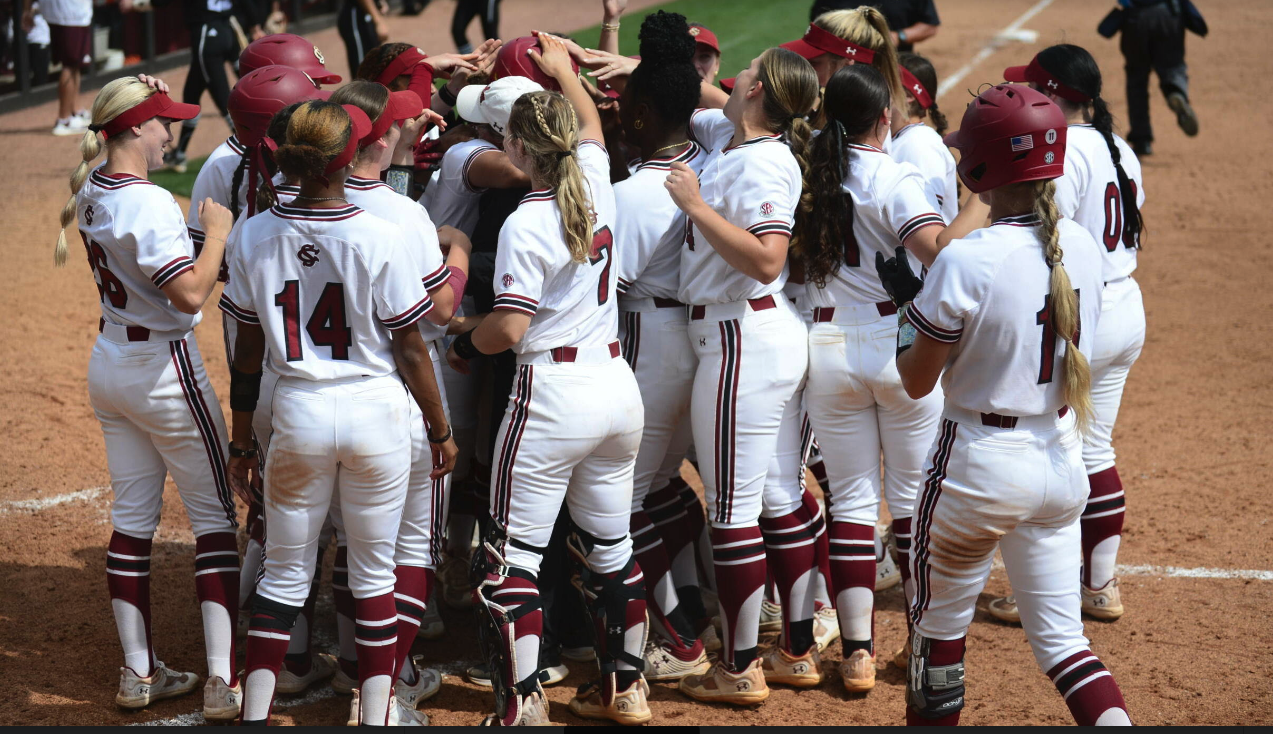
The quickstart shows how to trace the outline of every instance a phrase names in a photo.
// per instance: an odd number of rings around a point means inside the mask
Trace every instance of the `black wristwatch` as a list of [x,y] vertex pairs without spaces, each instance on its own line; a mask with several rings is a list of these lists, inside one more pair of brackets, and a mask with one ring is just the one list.
[[257,448],[253,446],[249,448],[240,448],[231,443],[229,447],[229,454],[231,458],[256,458],[258,454]]

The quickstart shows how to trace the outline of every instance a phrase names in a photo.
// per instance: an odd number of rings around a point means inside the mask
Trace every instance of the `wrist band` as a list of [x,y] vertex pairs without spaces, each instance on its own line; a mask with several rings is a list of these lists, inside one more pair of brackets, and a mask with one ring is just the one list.
[[898,312],[899,329],[896,342],[897,344],[896,355],[899,356],[913,345],[917,337],[917,330],[909,321],[906,314],[910,302],[907,302]]
[[444,85],[438,89],[439,99],[445,104],[449,106],[454,107],[457,101],[457,95],[451,92],[448,85]]
[[432,444],[443,444],[452,438],[453,431],[449,425],[448,429],[444,435],[437,438],[430,436],[426,430],[426,439]]
[[473,329],[460,335],[453,341],[452,346],[455,350],[457,355],[463,359],[469,360],[482,355],[473,343]]
[[232,458],[256,458],[258,453],[255,446],[245,449],[236,447],[232,442],[229,447],[229,456]]
[[612,24],[610,23],[603,23],[602,28],[603,31],[616,32],[620,29],[620,23],[617,22]]
[[240,372],[231,363],[230,368],[231,377],[230,394],[230,403],[233,411],[244,412],[254,412],[259,398],[260,385],[263,374],[262,370],[252,374]]

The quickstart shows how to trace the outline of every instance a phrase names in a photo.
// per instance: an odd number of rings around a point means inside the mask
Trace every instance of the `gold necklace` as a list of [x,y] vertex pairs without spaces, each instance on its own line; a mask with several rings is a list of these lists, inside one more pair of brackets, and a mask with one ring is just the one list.
[[656,157],[659,152],[687,145],[691,142],[687,140],[678,143],[662,147],[657,149],[652,152],[651,158]]

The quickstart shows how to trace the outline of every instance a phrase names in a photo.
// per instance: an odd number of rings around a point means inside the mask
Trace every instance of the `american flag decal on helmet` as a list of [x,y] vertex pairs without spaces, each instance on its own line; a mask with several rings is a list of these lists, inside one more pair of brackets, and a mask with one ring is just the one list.
[[1022,136],[1013,136],[1010,141],[1012,151],[1022,151],[1032,149],[1034,146],[1032,135],[1026,135]]

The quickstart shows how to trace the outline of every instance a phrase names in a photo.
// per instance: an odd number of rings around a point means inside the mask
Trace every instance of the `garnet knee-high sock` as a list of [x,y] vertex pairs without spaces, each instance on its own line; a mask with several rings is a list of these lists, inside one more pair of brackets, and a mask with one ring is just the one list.
[[355,621],[357,617],[355,601],[348,585],[347,546],[338,546],[334,563],[332,578],[333,603],[335,607],[339,648],[338,664],[345,675],[355,680],[359,679],[357,652],[355,640]]
[[702,602],[695,545],[695,540],[702,531],[703,516],[700,507],[687,508],[679,490],[686,485],[679,476],[674,476],[664,487],[647,495],[642,508],[658,531],[663,544],[674,586],[679,600],[690,623],[696,623],[707,616]]
[[396,675],[397,617],[393,593],[387,593],[365,599],[356,599],[355,637],[358,661],[360,698],[360,723],[366,725],[387,725],[389,706],[393,681]]
[[[833,596],[830,592],[831,586],[831,577],[829,553],[829,542],[824,515],[816,499],[809,491],[805,490],[802,496],[802,506],[814,518],[815,540],[814,547],[821,580],[818,594],[815,598],[815,607],[834,606]],[[822,598],[822,594],[826,594],[828,598]],[[823,466],[820,460],[817,466]]]
[[1101,661],[1089,650],[1083,650],[1070,656],[1050,669],[1047,674],[1063,697],[1076,723],[1080,726],[1092,726],[1100,724],[1130,724],[1121,690]]
[[1089,588],[1094,589],[1103,587],[1113,578],[1125,515],[1125,498],[1123,488],[1116,467],[1089,475],[1090,495],[1080,521],[1082,537],[1083,567],[1083,584]]
[[645,512],[637,511],[631,514],[630,529],[634,554],[643,572],[646,601],[643,605],[648,607],[651,616],[663,636],[678,647],[691,647],[696,636],[685,610],[681,608],[663,543],[655,527]]
[[240,575],[238,549],[234,532],[206,533],[196,538],[195,583],[202,614],[209,676],[219,677],[232,687],[238,683],[235,662],[235,636],[237,620]]
[[141,677],[150,676],[155,661],[152,648],[149,583],[152,540],[131,537],[114,530],[109,542],[106,561],[107,582],[113,611],[124,654],[125,666]]
[[[945,641],[929,640],[929,648],[928,663],[932,666],[942,666],[955,664],[963,660],[966,642],[966,637],[962,637],[955,640]],[[906,725],[911,726],[958,726],[960,717],[960,711],[935,719],[925,718],[914,711],[908,703],[906,711]]]
[[271,713],[276,682],[290,640],[290,630],[295,620],[295,610],[288,614],[283,612],[284,605],[259,598],[255,602],[246,642],[245,679],[243,702],[241,712],[241,724],[267,723]]
[[[396,580],[393,594],[397,612],[397,641],[396,658],[397,670],[402,674],[414,675],[414,671],[408,672],[409,667],[407,663],[413,643],[422,620],[433,584],[435,570],[423,567],[398,565],[395,569]],[[408,682],[414,682],[413,676]]]
[[757,657],[760,613],[767,571],[765,546],[760,526],[730,528],[711,528],[711,538],[714,564],[716,572],[723,633],[722,659],[729,670],[742,671]]
[[783,626],[781,645],[792,655],[804,655],[814,644],[813,626],[814,598],[817,587],[816,578],[819,572],[817,561],[816,540],[817,526],[821,524],[821,515],[812,515],[804,505],[793,512],[776,518],[761,518],[760,523],[773,577],[782,608]]
[[843,522],[832,522],[829,542],[831,574],[840,626],[843,649],[846,656],[858,649],[864,649],[873,655],[873,612],[875,573],[875,525]]

